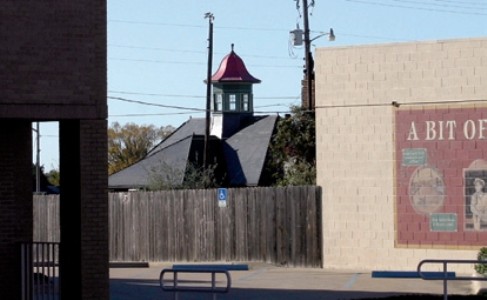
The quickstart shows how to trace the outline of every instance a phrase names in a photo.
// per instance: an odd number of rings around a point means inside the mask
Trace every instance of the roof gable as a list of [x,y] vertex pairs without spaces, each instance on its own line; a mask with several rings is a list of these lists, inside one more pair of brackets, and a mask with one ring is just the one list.
[[192,136],[187,136],[186,138],[170,145],[155,152],[136,163],[120,171],[109,176],[109,188],[117,188],[121,189],[132,188],[145,188],[156,182],[155,181],[160,180],[159,176],[163,173],[169,175],[163,180],[171,180],[173,184],[178,184],[182,182],[184,178],[184,174],[189,156],[192,143]]
[[226,140],[224,144],[224,152],[227,168],[228,178],[230,185],[237,186],[257,186],[259,183],[270,142],[278,116],[267,116],[241,130]]

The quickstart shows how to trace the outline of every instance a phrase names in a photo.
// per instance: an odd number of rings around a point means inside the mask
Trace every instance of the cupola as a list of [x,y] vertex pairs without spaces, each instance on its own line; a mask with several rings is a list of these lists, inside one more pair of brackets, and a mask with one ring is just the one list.
[[212,76],[211,81],[213,88],[212,111],[212,127],[211,134],[223,138],[230,136],[243,127],[248,119],[253,117],[253,84],[262,82],[250,74],[247,69],[243,60],[235,53],[233,44],[232,43],[230,53],[223,58],[218,69]]

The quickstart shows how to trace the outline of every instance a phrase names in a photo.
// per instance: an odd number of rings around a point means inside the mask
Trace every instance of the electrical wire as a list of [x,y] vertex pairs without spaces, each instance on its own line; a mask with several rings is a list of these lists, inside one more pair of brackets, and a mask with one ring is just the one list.
[[[108,47],[121,48],[133,49],[142,50],[147,50],[160,51],[178,53],[178,54],[183,53],[202,54],[206,55],[208,53],[204,51],[186,50],[172,49],[155,47],[137,46],[126,45],[108,44]],[[241,56],[256,58],[269,59],[289,59],[288,57],[280,56],[282,57],[276,56],[257,55],[253,54],[246,54]],[[224,55],[228,54],[229,53],[217,52],[213,53],[215,54]]]
[[[171,94],[153,93],[133,92],[127,91],[123,91],[109,90],[108,93],[118,94],[135,95],[151,96],[156,97],[161,97],[182,98],[194,98],[201,99],[206,98],[206,96],[194,95]],[[295,100],[300,98],[300,96],[273,96],[271,97],[254,97],[254,99],[278,99],[283,100],[288,99]]]
[[[151,102],[144,101],[140,100],[129,99],[121,97],[108,96],[107,98],[111,100],[115,100],[120,101],[131,103],[148,106],[159,107],[167,108],[184,110],[188,110],[192,112],[206,112],[206,109],[197,108],[193,107],[184,107],[180,106],[168,105]],[[279,103],[280,104],[276,104],[261,106],[256,106],[256,108],[272,107],[279,106],[285,106],[285,104]],[[268,112],[259,111],[255,111],[253,112],[260,113],[266,113]],[[184,112],[184,114],[189,113],[191,112]],[[293,99],[297,99],[294,96]]]
[[379,6],[386,7],[401,8],[417,10],[428,11],[433,12],[448,13],[455,14],[468,15],[483,16],[487,16],[487,13],[483,13],[469,12],[441,9],[422,7],[412,6],[398,5],[394,4],[362,0],[344,0],[344,1],[363,4]]
[[204,112],[207,110],[198,108],[190,107],[185,107],[179,106],[167,105],[156,103],[130,99],[119,97],[107,96],[108,99],[120,101],[132,103],[149,106],[159,107],[177,109],[188,110],[200,112]]
[[108,93],[118,94],[135,95],[153,96],[160,97],[182,98],[197,98],[199,99],[206,98],[205,96],[193,95],[164,94],[154,93],[131,92],[125,91],[121,91],[109,90]]
[[455,3],[461,4],[476,5],[487,5],[487,2],[485,1],[470,1],[464,0],[460,1],[450,0],[431,0],[434,1],[438,2]]
[[[206,28],[206,26],[200,25],[190,25],[186,24],[166,23],[157,22],[141,21],[125,20],[115,19],[109,19],[107,23],[125,23],[129,24],[148,25],[157,26],[178,27],[201,28]],[[262,32],[263,31],[278,32],[287,31],[287,29],[272,28],[256,27],[247,27],[225,26],[214,26],[215,29],[231,30],[252,31],[258,31]]]
[[158,116],[177,115],[183,115],[192,114],[195,112],[177,112],[173,113],[151,113],[143,114],[145,113],[135,114],[117,114],[109,115],[109,117],[143,117]]
[[373,107],[385,107],[392,106],[398,108],[402,106],[406,106],[429,105],[442,105],[449,104],[470,103],[474,103],[478,102],[487,104],[487,100],[473,99],[464,99],[462,100],[455,100],[433,101],[406,102],[403,103],[398,101],[393,101],[389,103],[378,103],[356,104],[329,105],[315,106],[315,109],[343,108],[352,108]]
[[477,10],[484,10],[487,8],[483,7],[478,7],[460,5],[452,4],[431,3],[429,3],[424,1],[412,0],[392,0],[390,1],[404,3],[418,4],[424,6],[429,6],[447,8],[458,8],[470,10],[470,9]]
[[[146,59],[135,59],[125,58],[113,57],[109,57],[108,60],[120,61],[135,62],[151,63],[160,64],[174,64],[195,65],[206,65],[206,63],[198,62],[173,61],[152,60]],[[296,69],[299,68],[303,68],[300,66],[296,66],[274,65],[266,65],[256,64],[252,64],[248,66],[250,66],[256,68],[292,68]]]

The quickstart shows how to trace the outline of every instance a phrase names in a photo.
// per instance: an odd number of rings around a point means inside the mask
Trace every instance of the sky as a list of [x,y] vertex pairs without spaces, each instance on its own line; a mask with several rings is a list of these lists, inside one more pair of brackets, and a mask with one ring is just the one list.
[[[290,106],[300,104],[300,87],[303,74],[304,48],[290,46],[290,31],[298,27],[303,28],[302,0],[166,0],[108,0],[108,58],[107,65],[109,126],[113,123],[163,126],[170,125],[177,127],[190,118],[204,117],[204,113],[198,112],[190,108],[205,109],[206,87],[204,83],[207,73],[209,20],[204,17],[207,12],[214,14],[213,53],[212,74],[216,71],[223,57],[231,51],[231,44],[235,45],[234,52],[243,59],[250,73],[263,82],[254,86],[254,110],[260,114],[282,114],[287,112]],[[312,42],[312,53],[317,48],[465,38],[487,37],[487,0],[308,0],[311,39],[333,28],[337,40],[331,42],[325,37],[318,38]],[[58,141],[58,124],[54,122],[40,123],[40,163],[46,171],[59,168]],[[33,161],[35,162],[36,138],[34,131],[34,142]]]

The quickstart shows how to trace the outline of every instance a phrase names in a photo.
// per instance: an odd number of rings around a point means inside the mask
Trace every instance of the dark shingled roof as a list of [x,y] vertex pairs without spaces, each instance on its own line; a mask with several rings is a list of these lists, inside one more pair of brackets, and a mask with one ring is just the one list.
[[[181,125],[177,130],[149,152],[144,159],[114,174],[109,177],[109,188],[114,189],[147,188],[159,176],[163,176],[164,171],[170,170],[176,174],[183,174],[191,154],[192,149],[200,148],[201,141],[205,128],[205,119],[193,118]],[[223,157],[224,163],[227,167],[226,173],[230,186],[258,186],[262,173],[269,145],[278,116],[259,116],[254,118],[252,123],[220,143],[213,143],[211,147],[220,147],[223,143]],[[184,178],[180,176],[175,179],[175,184],[181,184]],[[213,149],[211,153],[216,154],[222,150]]]
[[150,186],[153,180],[157,180],[157,174],[168,170],[173,173],[171,177],[176,185],[182,183],[184,171],[185,170],[193,139],[191,134],[185,137],[185,138],[157,151],[151,151],[151,155],[147,155],[144,159],[120,171],[109,176],[109,187],[112,189],[144,188]]
[[204,118],[191,118],[174,131],[174,132],[151,150],[149,151],[148,155],[152,155],[160,150],[165,148],[172,144],[188,137],[192,135],[205,135],[205,126],[206,126]]
[[259,185],[260,176],[261,176],[269,145],[278,116],[267,116],[243,129],[226,140],[224,147],[224,153],[227,166],[227,173],[230,185],[235,186],[255,186]]

